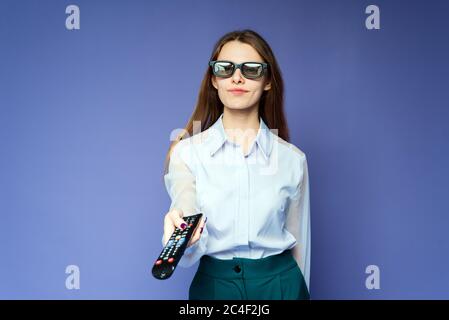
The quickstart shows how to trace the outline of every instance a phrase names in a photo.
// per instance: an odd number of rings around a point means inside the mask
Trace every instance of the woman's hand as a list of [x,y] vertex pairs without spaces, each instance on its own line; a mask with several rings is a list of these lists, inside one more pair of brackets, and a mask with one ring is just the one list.
[[[165,246],[176,228],[184,229],[187,225],[183,218],[183,210],[174,208],[165,215],[164,222],[164,246]],[[187,245],[189,247],[197,242],[200,238],[206,221],[203,217]]]

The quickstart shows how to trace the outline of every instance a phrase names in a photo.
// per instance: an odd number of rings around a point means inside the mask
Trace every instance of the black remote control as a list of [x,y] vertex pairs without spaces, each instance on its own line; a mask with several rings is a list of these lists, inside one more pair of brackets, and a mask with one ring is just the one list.
[[154,264],[152,269],[152,273],[154,277],[161,280],[168,279],[173,273],[185,250],[189,241],[197,227],[203,214],[199,213],[194,215],[182,217],[187,224],[185,229],[176,228]]

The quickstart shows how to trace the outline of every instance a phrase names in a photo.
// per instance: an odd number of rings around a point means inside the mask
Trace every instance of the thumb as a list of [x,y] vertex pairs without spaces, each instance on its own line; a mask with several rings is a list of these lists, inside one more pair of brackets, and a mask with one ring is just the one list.
[[185,221],[183,219],[184,214],[182,210],[180,209],[174,209],[173,217],[173,222],[176,227],[184,230],[187,225]]

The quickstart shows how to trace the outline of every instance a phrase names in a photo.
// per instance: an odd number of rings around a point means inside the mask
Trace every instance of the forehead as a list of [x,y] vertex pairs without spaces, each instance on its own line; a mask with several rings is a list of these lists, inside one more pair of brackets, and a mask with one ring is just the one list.
[[225,44],[222,48],[216,60],[229,60],[238,63],[250,61],[253,62],[263,62],[262,57],[258,53],[251,45],[237,41],[230,41]]

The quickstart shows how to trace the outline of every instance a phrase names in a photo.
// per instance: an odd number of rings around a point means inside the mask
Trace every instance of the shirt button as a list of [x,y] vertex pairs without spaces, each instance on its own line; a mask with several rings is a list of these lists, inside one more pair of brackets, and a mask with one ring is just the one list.
[[240,273],[241,272],[241,268],[237,265],[234,267],[234,270],[236,273]]

